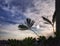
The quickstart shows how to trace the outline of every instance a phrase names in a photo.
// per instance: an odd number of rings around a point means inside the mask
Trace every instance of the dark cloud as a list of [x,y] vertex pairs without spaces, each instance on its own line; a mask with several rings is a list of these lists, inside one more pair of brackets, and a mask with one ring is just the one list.
[[27,9],[33,7],[34,7],[33,0],[24,0],[26,1],[22,0],[10,0],[12,1],[7,0],[7,2],[6,4],[6,0],[0,0],[1,4],[0,2],[0,5],[4,7],[9,7],[11,10],[13,6],[18,8],[19,9],[23,11],[21,12],[25,12],[26,10]]
[[10,23],[8,24],[17,24],[19,23],[15,21],[22,20],[27,17],[23,15],[25,14],[19,14],[12,16],[12,13],[8,11],[3,10],[0,6],[0,25],[2,23],[6,24]]
[[28,8],[34,7],[33,0],[24,0],[26,1],[22,0],[12,0],[9,4],[11,7],[16,6],[20,9],[22,10],[22,12],[26,11],[27,7]]

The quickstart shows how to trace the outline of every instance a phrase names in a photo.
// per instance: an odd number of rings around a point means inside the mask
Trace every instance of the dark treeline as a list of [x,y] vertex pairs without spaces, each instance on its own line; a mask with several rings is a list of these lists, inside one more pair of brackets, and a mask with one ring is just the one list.
[[53,38],[50,36],[47,40],[44,36],[40,36],[40,37],[36,39],[36,38],[29,37],[22,40],[11,39],[5,40],[0,40],[0,46],[60,46],[60,39],[59,41],[60,37],[59,39],[58,36],[57,36]]

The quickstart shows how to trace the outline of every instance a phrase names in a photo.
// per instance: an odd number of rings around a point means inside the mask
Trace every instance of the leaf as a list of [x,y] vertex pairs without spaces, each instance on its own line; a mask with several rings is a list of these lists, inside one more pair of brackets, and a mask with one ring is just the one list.
[[48,22],[44,22],[46,24],[50,24]]
[[48,19],[42,16],[43,20],[47,21],[48,23],[52,25],[52,22]]
[[56,20],[56,12],[55,10],[52,21],[54,23]]
[[26,20],[29,25],[31,23],[31,19],[29,18],[26,19]]
[[34,21],[29,18],[27,18],[26,21],[27,26],[30,28],[33,26],[34,22]]
[[35,22],[36,21],[31,20],[30,27],[32,27]]
[[18,26],[19,30],[27,30],[28,28],[28,27],[22,24],[23,25],[20,25]]

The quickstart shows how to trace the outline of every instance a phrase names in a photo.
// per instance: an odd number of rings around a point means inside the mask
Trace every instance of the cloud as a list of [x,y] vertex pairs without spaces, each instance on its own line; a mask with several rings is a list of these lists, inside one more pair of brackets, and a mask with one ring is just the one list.
[[[51,34],[52,31],[51,31],[51,28],[52,28],[51,25],[46,25],[46,24],[44,24],[44,21],[41,16],[45,16],[45,17],[48,17],[50,20],[52,19],[52,16],[55,10],[55,0],[0,0],[0,34],[1,34],[1,39],[4,38],[6,39],[10,38],[10,37],[13,38],[14,35],[14,38],[18,38],[19,39],[20,37],[22,38],[26,36],[28,37],[28,36],[33,36],[34,38],[35,34],[34,33],[28,30],[28,31],[24,31],[24,32],[18,30],[18,24],[23,23],[25,18],[26,19],[27,17],[35,20],[35,24],[34,24],[35,27],[36,25],[40,25],[40,30],[36,31],[40,33],[39,35],[45,35],[46,36],[48,34],[48,35]],[[4,34],[5,36],[3,36],[3,33],[6,33]],[[42,31],[42,30],[44,30]],[[47,33],[47,32],[49,32]],[[49,27],[49,28],[48,27]],[[48,28],[48,29],[47,28]],[[1,32],[2,31],[2,32]],[[29,35],[28,35],[29,34]],[[6,35],[7,35],[7,36]],[[6,37],[5,36],[6,36]]]
[[1,23],[8,24],[17,24],[21,22],[20,20],[23,20],[27,17],[23,15],[25,14],[20,14],[16,13],[13,17],[12,14],[12,13],[8,11],[6,11],[1,8],[0,9],[0,23],[3,24]]

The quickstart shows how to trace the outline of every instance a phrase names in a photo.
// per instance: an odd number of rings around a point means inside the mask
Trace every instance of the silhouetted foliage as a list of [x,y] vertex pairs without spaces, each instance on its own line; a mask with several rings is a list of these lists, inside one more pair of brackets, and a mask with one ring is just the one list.
[[19,30],[27,30],[28,28],[28,27],[22,24],[23,25],[20,25],[18,26]]
[[56,12],[55,10],[53,17],[52,18],[52,22],[48,19],[43,16],[42,15],[43,20],[47,21],[49,23],[44,23],[46,24],[50,24],[53,28],[53,33],[54,31],[54,23],[56,20]]
[[47,40],[44,36],[40,36],[40,37],[36,39],[31,37],[26,38],[22,40],[11,39],[5,40],[0,40],[0,46],[60,46],[60,38],[57,37],[57,36],[53,38],[53,37],[50,36]]
[[34,20],[32,20],[29,18],[27,18],[25,22],[25,26],[24,24],[18,26],[19,29],[21,30],[25,30],[29,29],[33,26],[34,22]]
[[48,23],[52,25],[52,22],[48,19],[43,16],[42,15],[43,20],[47,21]]
[[25,46],[33,46],[33,42],[34,43],[32,36],[31,39],[29,36],[27,39],[26,37],[23,41],[22,45]]
[[33,26],[34,22],[34,20],[32,20],[29,18],[27,18],[26,21],[26,25],[30,28]]
[[37,36],[39,36],[36,32],[32,30],[32,27],[35,22],[36,21],[29,19],[31,18],[27,18],[25,22],[26,23],[18,26],[19,30],[30,30],[34,32]]

